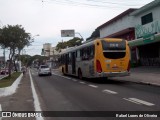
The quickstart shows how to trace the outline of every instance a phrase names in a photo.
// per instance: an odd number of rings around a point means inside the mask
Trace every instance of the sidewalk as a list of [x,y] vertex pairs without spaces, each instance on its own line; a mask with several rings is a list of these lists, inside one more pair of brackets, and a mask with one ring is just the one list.
[[[35,110],[33,101],[34,102],[32,94],[31,84],[30,82],[29,73],[27,72],[22,78],[15,93],[9,96],[0,97],[0,103],[2,107],[2,111],[33,111]],[[17,117],[15,118],[3,118],[3,120],[19,120],[23,118],[17,118]],[[24,118],[22,119],[24,120],[28,120],[28,118]],[[29,118],[31,120],[35,120],[35,118]]]
[[130,76],[124,77],[118,77],[112,79],[115,79],[129,81],[137,83],[146,84],[151,85],[160,86],[160,67],[156,67],[144,66],[140,66],[142,67],[131,68],[130,74],[131,72]]
[[[143,84],[153,85],[158,86],[160,86],[160,67],[144,66],[139,66],[141,67],[131,68],[130,73],[131,73],[130,76],[122,77],[114,77],[109,79],[118,80],[122,80],[123,82],[123,80],[127,81],[132,82]],[[58,74],[61,74],[60,70],[58,69],[53,69],[53,73],[54,72]]]

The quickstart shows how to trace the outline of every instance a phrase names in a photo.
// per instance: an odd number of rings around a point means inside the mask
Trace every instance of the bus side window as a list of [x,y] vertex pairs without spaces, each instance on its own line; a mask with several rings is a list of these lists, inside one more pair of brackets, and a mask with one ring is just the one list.
[[83,56],[83,60],[88,60],[89,56],[88,55],[88,47],[87,47],[83,49],[84,52]]
[[78,50],[77,53],[77,58],[80,58],[80,50]]
[[94,53],[95,49],[94,51],[94,45],[92,46],[90,46],[90,54],[91,58],[94,58]]
[[83,56],[84,52],[82,48],[80,51],[80,56],[83,61]]
[[69,53],[69,63],[70,65],[72,61],[71,57],[71,53]]
[[77,58],[77,49],[75,52],[75,58]]

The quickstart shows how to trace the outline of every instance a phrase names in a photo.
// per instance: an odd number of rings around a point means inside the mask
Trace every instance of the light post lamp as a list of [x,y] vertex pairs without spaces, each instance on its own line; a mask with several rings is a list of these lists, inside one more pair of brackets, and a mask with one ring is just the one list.
[[84,39],[80,33],[78,32],[74,33],[77,34],[79,34],[82,39],[83,42],[84,40]]

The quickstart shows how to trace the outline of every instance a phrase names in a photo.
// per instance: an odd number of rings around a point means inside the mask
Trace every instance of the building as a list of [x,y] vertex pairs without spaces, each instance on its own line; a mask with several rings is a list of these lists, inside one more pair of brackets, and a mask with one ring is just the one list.
[[154,1],[146,5],[135,11],[130,15],[132,15],[134,19],[135,31],[135,40],[134,40],[130,42],[130,46],[136,46],[137,49],[137,53],[136,53],[140,61],[141,65],[154,66],[160,66],[160,13],[159,15],[160,7],[160,0],[154,0]]
[[43,52],[44,56],[50,57],[51,56],[55,53],[52,52],[54,51],[51,45],[51,43],[46,43],[44,44],[43,45]]
[[97,28],[99,30],[100,34],[100,38],[110,37],[113,38],[122,38],[128,40],[131,48],[131,60],[132,64],[136,65],[138,64],[150,66],[160,66],[160,13],[159,15],[160,7],[160,1],[158,0],[154,0],[154,1],[138,9],[132,9],[132,8],[125,11],[114,18],[101,25]]
[[[126,40],[130,41],[135,39],[135,35],[134,20],[134,16],[133,16],[130,14],[138,9],[133,9],[131,8],[127,10],[110,20],[98,27],[98,28],[100,32],[100,38],[108,37],[109,38],[122,38]],[[135,48],[137,47],[133,47],[131,51],[131,55],[132,63],[136,63],[138,62],[138,58],[136,54],[137,49]]]

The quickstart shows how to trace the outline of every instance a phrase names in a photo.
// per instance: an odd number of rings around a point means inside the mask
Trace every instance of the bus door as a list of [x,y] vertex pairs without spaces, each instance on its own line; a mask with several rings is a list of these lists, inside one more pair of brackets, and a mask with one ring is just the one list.
[[67,54],[65,54],[65,72],[68,73],[68,67],[69,55]]
[[76,72],[76,57],[75,52],[72,52],[71,57],[72,55],[71,60],[72,58],[72,64],[71,62],[72,66],[72,74],[75,74]]

